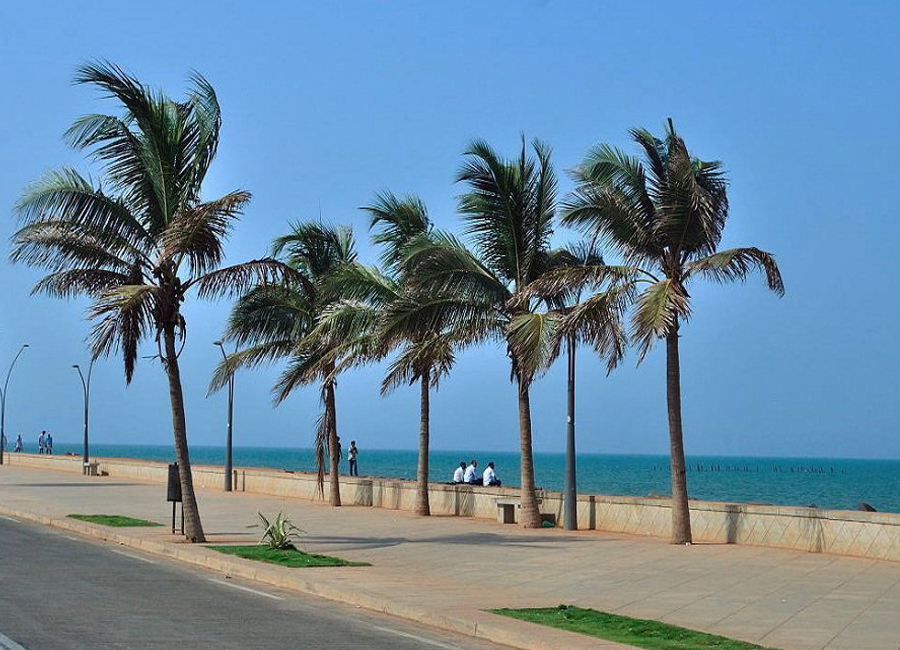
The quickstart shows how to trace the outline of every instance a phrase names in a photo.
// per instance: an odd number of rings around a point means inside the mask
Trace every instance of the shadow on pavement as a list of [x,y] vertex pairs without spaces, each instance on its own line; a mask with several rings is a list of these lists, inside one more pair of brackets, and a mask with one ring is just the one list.
[[[339,536],[305,536],[304,540],[311,542],[326,544],[342,545],[349,549],[366,549],[385,548],[405,544],[440,543],[462,545],[484,545],[502,547],[534,548],[538,546],[545,548],[560,544],[582,541],[581,537],[517,536],[509,536],[492,533],[470,533],[464,534],[412,539],[401,537],[361,537]],[[596,541],[602,541],[592,539],[592,543]]]
[[101,482],[95,483],[25,483],[7,484],[12,487],[43,487],[52,488],[91,487],[114,487],[137,486],[144,485],[139,483],[123,483]]

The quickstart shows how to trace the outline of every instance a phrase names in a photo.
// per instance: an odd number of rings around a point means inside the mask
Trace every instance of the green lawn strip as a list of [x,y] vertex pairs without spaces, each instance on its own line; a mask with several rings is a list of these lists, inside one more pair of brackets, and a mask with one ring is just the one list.
[[371,566],[367,563],[353,562],[336,557],[306,553],[297,549],[273,549],[266,546],[254,545],[255,546],[241,545],[219,546],[208,546],[208,548],[224,553],[238,556],[242,558],[270,563],[292,568],[350,566]]
[[118,527],[138,527],[161,526],[162,524],[142,519],[138,519],[119,515],[93,514],[69,514],[68,517],[73,519],[107,526]]
[[489,610],[494,613],[530,622],[584,634],[649,650],[777,650],[755,644],[692,630],[655,621],[638,619],[579,607],[561,605],[553,608],[499,609]]

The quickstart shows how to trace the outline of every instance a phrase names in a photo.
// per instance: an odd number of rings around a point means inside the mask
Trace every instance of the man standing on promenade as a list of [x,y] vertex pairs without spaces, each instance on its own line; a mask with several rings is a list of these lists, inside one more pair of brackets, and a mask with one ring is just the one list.
[[15,446],[15,452],[18,453],[22,452],[23,444],[22,438],[21,434],[18,434],[17,440]]
[[42,431],[40,435],[38,440],[39,450],[39,454],[44,454],[46,441],[45,440],[46,432]]
[[45,440],[46,452],[48,455],[52,455],[53,440],[51,434],[47,431]]
[[358,469],[357,460],[358,450],[356,445],[355,440],[351,440],[350,446],[348,450],[349,468],[350,476],[358,476]]

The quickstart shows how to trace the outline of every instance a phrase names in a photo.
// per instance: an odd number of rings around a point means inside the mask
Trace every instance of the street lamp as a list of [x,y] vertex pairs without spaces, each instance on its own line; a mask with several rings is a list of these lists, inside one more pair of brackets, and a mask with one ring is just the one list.
[[83,468],[86,473],[89,462],[89,411],[90,389],[92,370],[94,363],[94,358],[91,359],[86,379],[78,363],[71,366],[77,371],[81,381],[83,389],[84,411],[84,427],[83,450]]
[[[228,384],[228,413],[227,432],[226,451],[225,466],[224,491],[232,491],[232,472],[233,474],[232,451],[233,415],[234,383],[234,376],[232,372],[229,377]],[[223,355],[223,359],[227,362],[227,357],[222,340],[214,341],[214,345],[218,346]]]
[[566,450],[564,484],[564,529],[569,530],[577,530],[577,492],[576,469],[575,434],[575,362],[576,340],[574,333],[569,333],[566,338],[568,363],[567,420]]
[[6,400],[8,392],[8,386],[12,371],[16,363],[20,356],[29,345],[24,343],[13,360],[9,368],[2,391],[0,391],[0,466],[4,461],[4,449],[6,440],[5,431],[5,416]]

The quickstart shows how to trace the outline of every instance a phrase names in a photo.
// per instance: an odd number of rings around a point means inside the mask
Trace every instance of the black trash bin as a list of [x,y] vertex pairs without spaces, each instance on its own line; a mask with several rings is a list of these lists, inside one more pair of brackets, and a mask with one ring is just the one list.
[[[177,463],[173,463],[168,465],[167,501],[172,503],[172,533],[175,534],[176,530],[176,504],[182,502],[182,493],[179,468]],[[184,533],[184,514],[182,505],[182,513],[181,532]]]

